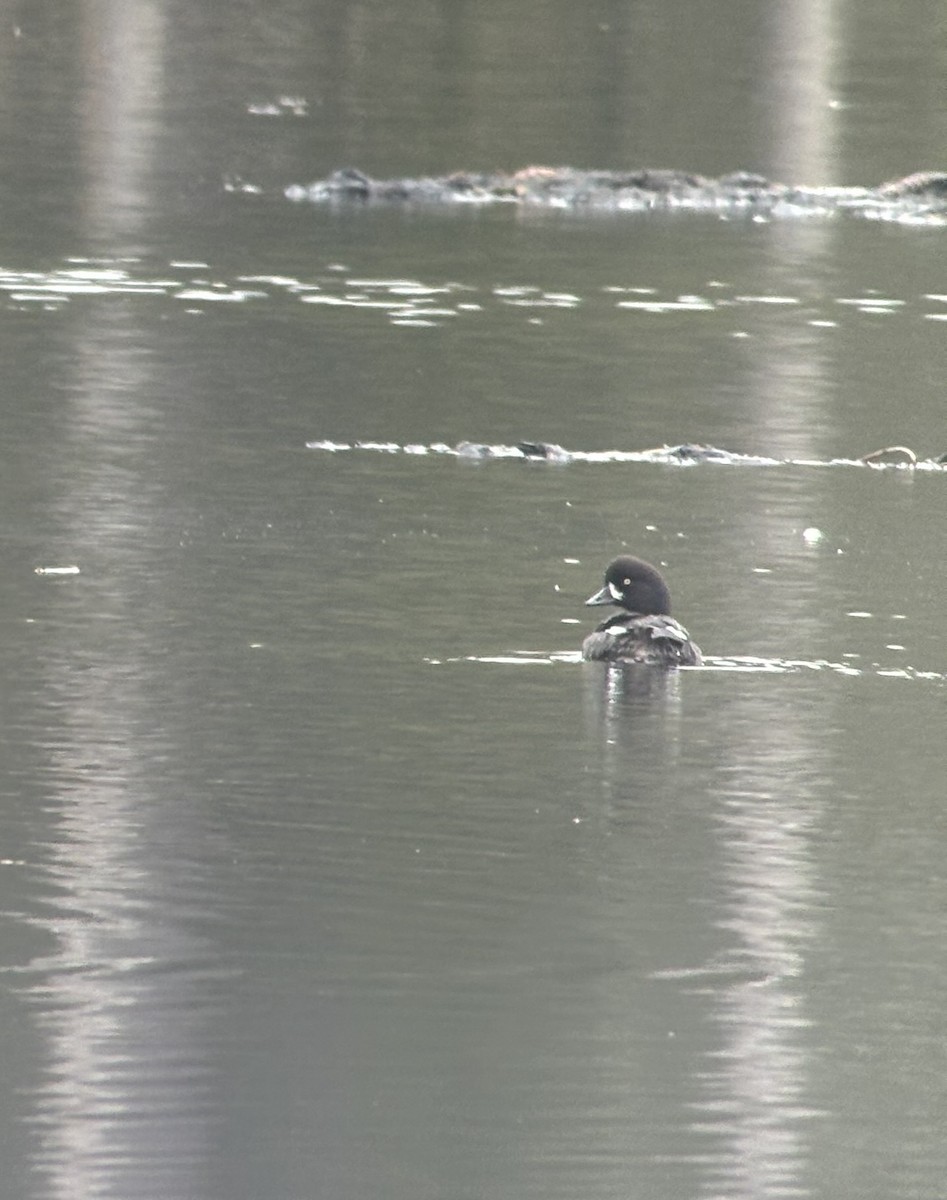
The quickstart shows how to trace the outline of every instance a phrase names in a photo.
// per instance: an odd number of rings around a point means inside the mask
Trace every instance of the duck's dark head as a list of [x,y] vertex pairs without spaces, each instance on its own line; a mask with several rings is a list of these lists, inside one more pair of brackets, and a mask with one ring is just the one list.
[[614,605],[640,615],[670,615],[670,596],[666,583],[658,570],[647,562],[630,556],[621,556],[610,563],[606,570],[603,588],[586,601],[588,606]]

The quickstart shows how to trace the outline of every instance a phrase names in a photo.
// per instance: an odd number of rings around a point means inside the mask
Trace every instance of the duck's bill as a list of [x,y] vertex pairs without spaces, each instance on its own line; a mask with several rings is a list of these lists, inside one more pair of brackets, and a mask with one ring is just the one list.
[[607,585],[593,595],[585,602],[586,606],[592,606],[615,605],[615,599]]

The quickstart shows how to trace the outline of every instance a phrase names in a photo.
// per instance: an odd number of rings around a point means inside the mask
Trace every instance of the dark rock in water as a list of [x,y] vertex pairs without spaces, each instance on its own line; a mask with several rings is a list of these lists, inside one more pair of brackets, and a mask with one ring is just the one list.
[[881,197],[891,199],[897,199],[906,197],[947,199],[947,173],[939,172],[916,172],[903,178],[885,183],[878,190]]
[[687,443],[674,446],[666,446],[645,452],[657,458],[671,459],[683,462],[718,461],[733,461],[740,456],[732,452],[712,446],[694,443]]
[[542,459],[547,461],[562,462],[569,461],[572,457],[569,452],[559,445],[541,442],[524,442],[517,443],[517,448],[527,459]]
[[612,176],[605,172],[601,173],[600,179],[604,184],[613,188],[634,188],[644,191],[667,194],[692,189],[707,188],[711,181],[699,175],[664,169],[644,169],[629,174]]
[[562,447],[551,443],[523,441],[513,446],[500,444],[492,445],[464,440],[458,443],[453,451],[460,459],[477,460],[520,458],[558,462],[570,462],[573,456]]
[[326,180],[324,186],[328,192],[347,195],[356,198],[367,198],[371,191],[373,184],[370,178],[354,168],[342,168],[334,172]]
[[762,176],[752,173],[741,171],[737,171],[720,177],[717,181],[717,186],[723,189],[736,189],[746,191],[764,191],[774,186],[769,180]]

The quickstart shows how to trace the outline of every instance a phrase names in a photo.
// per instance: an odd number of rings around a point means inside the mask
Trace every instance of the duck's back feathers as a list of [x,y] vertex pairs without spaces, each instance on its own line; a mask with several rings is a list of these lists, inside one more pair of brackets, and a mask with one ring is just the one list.
[[645,616],[628,613],[618,613],[609,618],[584,639],[582,650],[583,659],[594,661],[620,661],[665,666],[694,666],[702,664],[701,650],[691,639],[686,629],[670,615],[651,615]]

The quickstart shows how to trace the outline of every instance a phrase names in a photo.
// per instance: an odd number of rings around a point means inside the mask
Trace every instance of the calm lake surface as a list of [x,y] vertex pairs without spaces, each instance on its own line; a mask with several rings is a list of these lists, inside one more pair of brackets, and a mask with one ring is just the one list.
[[[1,1195],[22,1200],[754,1200],[777,1197],[940,1200],[947,1175],[947,803],[944,468],[859,465],[866,451],[905,444],[926,460],[947,451],[947,228],[941,221],[618,213],[291,203],[284,190],[353,166],[380,178],[548,165],[756,172],[794,184],[857,186],[944,166],[944,20],[927,5],[651,1],[456,5],[352,2],[204,5],[53,0],[9,7],[0,30],[2,428],[6,567],[1,591],[0,896]],[[664,677],[577,661],[605,563],[622,550],[659,562],[708,665]],[[685,464],[617,454],[688,442],[722,446],[752,459]],[[562,445],[569,462],[455,453],[464,441],[508,448],[525,439]]]

